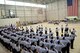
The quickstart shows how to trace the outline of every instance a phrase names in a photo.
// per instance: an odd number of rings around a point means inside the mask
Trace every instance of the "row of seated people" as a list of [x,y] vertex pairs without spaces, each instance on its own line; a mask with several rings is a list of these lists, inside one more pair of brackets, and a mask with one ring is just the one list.
[[25,32],[22,28],[22,30],[17,29],[19,30],[13,29],[13,27],[7,27],[9,28],[0,29],[0,41],[3,45],[4,46],[13,53],[67,53],[65,52],[70,53],[70,48],[73,49],[73,45],[74,41],[76,34],[75,36],[75,31],[73,30],[72,32],[71,30],[69,34],[69,32],[65,30],[65,33],[60,36],[59,36],[57,32],[60,32],[56,30],[56,37],[54,37],[54,36],[51,29],[49,29],[49,33],[48,34],[46,29],[45,31],[45,35],[43,32],[42,28],[40,26],[37,30],[36,28],[36,32],[34,32],[33,28],[28,29],[28,27]]

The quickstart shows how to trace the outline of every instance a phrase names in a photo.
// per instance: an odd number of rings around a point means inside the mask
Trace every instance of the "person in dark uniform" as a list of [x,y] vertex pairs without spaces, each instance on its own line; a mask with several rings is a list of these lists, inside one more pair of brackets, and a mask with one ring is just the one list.
[[63,25],[61,25],[61,32],[63,35]]
[[39,32],[40,34],[41,36],[43,34],[43,30],[41,28]]
[[30,31],[30,32],[34,32],[33,27]]
[[56,45],[55,43],[55,48],[58,52],[59,53],[63,52],[61,51],[64,46],[59,40]]
[[29,30],[26,26],[26,33],[29,34]]
[[[58,52],[54,47],[54,46],[53,44],[50,48],[50,52],[48,49],[49,53],[58,53]],[[51,50],[52,50],[52,51],[51,52]]]
[[43,32],[43,25],[41,25],[41,28]]
[[39,24],[38,28],[40,31],[41,28]]
[[17,53],[15,47],[16,49],[16,44],[13,43],[12,46],[12,53]]
[[36,53],[39,53],[37,49],[36,49],[32,52]]
[[54,36],[53,35],[51,28],[49,28],[49,37],[50,39]]
[[59,31],[57,27],[56,30],[56,36],[59,36]]
[[69,35],[69,33],[65,32],[64,35],[66,37],[70,36]]
[[24,31],[24,28],[22,26],[22,31]]
[[17,42],[17,44],[13,43],[12,48],[12,53],[20,53],[20,46]]
[[66,39],[65,38],[64,36],[61,41],[60,39],[60,41],[66,46],[62,48],[62,53],[67,53],[65,52],[70,53],[70,48],[69,50],[70,42],[70,41]]
[[36,30],[36,34],[38,34],[39,29],[37,25]]
[[32,27],[30,30],[30,34],[31,36],[34,35],[34,31]]
[[61,36],[62,37],[64,37],[62,33]]
[[49,28],[49,32],[52,32],[51,28]]
[[45,34],[47,34],[47,27],[45,27]]
[[10,28],[13,29],[13,25],[11,23]]
[[76,36],[76,29],[75,31],[74,27],[72,31],[75,36]]
[[0,36],[2,31],[0,28]]
[[76,36],[73,32],[72,30],[71,35],[71,39],[72,37],[71,42],[71,49],[74,49],[74,41]]
[[16,47],[16,52],[19,53],[20,53],[20,46],[17,42]]
[[68,34],[69,27],[68,29],[68,25],[66,25],[65,29],[65,33],[66,31]]

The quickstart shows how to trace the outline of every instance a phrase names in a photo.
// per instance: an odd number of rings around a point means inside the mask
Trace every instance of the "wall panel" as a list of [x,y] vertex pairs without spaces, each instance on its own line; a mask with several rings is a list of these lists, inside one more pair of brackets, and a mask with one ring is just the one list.
[[19,18],[10,18],[6,19],[0,19],[0,26],[11,25],[11,24],[16,25],[16,22],[20,21],[19,20]]
[[[48,3],[47,12],[47,19],[58,20],[63,20],[67,15],[66,11],[67,13],[67,0],[55,0],[53,3],[49,4]],[[49,7],[50,5],[51,9]],[[49,9],[50,9],[50,10],[49,11]],[[50,19],[50,17],[51,17],[51,18]]]

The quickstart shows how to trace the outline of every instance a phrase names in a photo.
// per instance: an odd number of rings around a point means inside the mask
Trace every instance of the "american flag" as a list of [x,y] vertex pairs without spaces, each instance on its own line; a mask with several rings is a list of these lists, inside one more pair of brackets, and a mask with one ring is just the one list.
[[78,16],[78,0],[67,0],[67,12],[68,16]]

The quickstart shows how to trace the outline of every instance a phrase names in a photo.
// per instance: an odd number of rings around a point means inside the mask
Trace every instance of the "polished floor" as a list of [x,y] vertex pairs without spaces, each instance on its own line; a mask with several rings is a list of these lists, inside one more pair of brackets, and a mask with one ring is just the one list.
[[[80,53],[80,23],[68,23],[68,25],[70,29],[75,28],[76,30],[77,37],[76,38],[74,44],[74,49],[72,49],[71,48],[70,53]],[[36,26],[41,25],[43,25],[43,27],[51,28],[53,31],[54,32],[55,32],[55,28],[58,27],[60,32],[60,28],[62,24],[65,28],[66,23],[65,25],[65,23],[61,23],[58,25],[51,24],[45,23],[42,23],[34,25],[30,25],[27,27],[32,26],[35,30]],[[11,53],[6,49],[4,49],[6,48],[1,45],[3,44],[0,44],[0,53]],[[23,27],[26,28],[26,26]],[[54,34],[55,36],[55,33]]]

